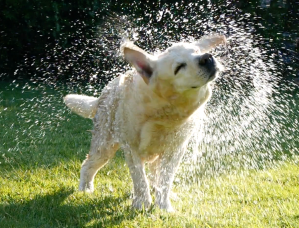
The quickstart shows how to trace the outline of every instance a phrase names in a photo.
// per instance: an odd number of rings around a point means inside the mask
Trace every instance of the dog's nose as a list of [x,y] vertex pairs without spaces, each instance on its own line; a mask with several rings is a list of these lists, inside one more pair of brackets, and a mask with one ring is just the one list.
[[201,66],[207,65],[213,63],[213,58],[211,54],[206,53],[202,55],[199,60],[199,65],[203,65]]

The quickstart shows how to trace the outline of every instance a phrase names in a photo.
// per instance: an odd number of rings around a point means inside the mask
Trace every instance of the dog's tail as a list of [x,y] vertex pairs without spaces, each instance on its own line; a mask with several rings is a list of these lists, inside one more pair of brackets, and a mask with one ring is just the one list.
[[98,106],[99,102],[99,98],[97,98],[89,96],[72,94],[70,94],[64,97],[64,102],[68,108],[70,108],[73,112],[86,118],[92,118],[95,116]]

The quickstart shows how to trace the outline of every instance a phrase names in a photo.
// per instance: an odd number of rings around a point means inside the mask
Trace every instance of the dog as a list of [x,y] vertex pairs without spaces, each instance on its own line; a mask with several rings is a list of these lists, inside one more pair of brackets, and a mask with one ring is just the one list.
[[[199,41],[191,43],[182,42],[174,44],[162,53],[153,55],[146,52],[129,41],[125,41],[121,46],[121,52],[125,60],[133,66],[131,70],[114,79],[103,89],[99,98],[73,94],[67,95],[64,99],[65,104],[74,112],[84,117],[93,119],[94,127],[92,134],[91,147],[88,155],[81,168],[79,190],[87,192],[94,192],[94,178],[98,170],[106,164],[121,146],[133,181],[133,201],[132,206],[137,209],[146,209],[151,206],[152,200],[149,186],[152,185],[155,191],[155,205],[169,212],[173,211],[169,196],[175,174],[194,130],[196,116],[203,114],[204,107],[211,95],[210,83],[214,81],[221,69],[221,65],[212,55],[208,53],[210,49],[226,42],[225,36],[221,35],[203,36]],[[145,169],[145,163],[149,163],[149,180],[147,177]]]

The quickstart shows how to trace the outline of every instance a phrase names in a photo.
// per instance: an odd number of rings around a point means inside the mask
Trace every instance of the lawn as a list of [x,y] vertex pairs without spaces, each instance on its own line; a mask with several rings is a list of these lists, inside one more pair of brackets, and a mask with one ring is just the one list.
[[298,158],[295,157],[276,166],[264,169],[233,173],[212,177],[203,177],[199,183],[184,183],[176,182],[173,190],[175,194],[172,200],[176,213],[167,213],[154,207],[147,211],[136,211],[131,208],[131,196],[132,182],[121,151],[97,174],[95,181],[95,193],[90,195],[77,191],[80,167],[89,148],[90,138],[91,121],[70,113],[62,103],[63,92],[55,88],[41,87],[22,84],[11,87],[6,84],[2,84],[0,90],[0,222],[0,228],[17,227],[128,227],[299,227],[299,171]]

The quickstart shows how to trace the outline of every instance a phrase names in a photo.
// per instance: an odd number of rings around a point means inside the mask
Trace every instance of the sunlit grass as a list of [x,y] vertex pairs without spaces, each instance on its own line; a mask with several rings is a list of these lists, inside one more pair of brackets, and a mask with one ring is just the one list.
[[85,194],[77,191],[81,163],[89,149],[90,137],[91,121],[82,118],[68,112],[61,102],[62,94],[53,92],[56,97],[56,107],[49,107],[39,111],[38,117],[35,109],[31,109],[22,93],[13,95],[16,99],[6,96],[2,96],[2,104],[0,123],[1,128],[0,135],[0,227],[111,227],[299,227],[299,167],[297,161],[288,161],[274,168],[224,175],[216,177],[202,177],[199,184],[180,185],[177,181],[173,189],[176,194],[172,199],[176,212],[170,214],[153,207],[148,211],[136,211],[131,208],[131,196],[132,182],[121,152],[118,152],[116,157],[97,174],[95,182],[96,189],[94,194]]
[[212,180],[203,179],[201,185],[175,186],[174,190],[178,195],[173,202],[177,212],[173,214],[168,214],[155,208],[147,212],[136,212],[130,208],[131,201],[130,197],[131,183],[128,172],[121,158],[117,158],[101,171],[96,178],[96,193],[89,195],[76,191],[78,181],[79,161],[58,164],[51,168],[20,169],[16,170],[12,168],[1,172],[1,227],[109,227],[196,227],[200,226],[207,227],[298,227],[299,213],[298,200],[299,184],[299,169],[297,165],[286,164],[279,169],[255,172],[242,176],[225,176]]

